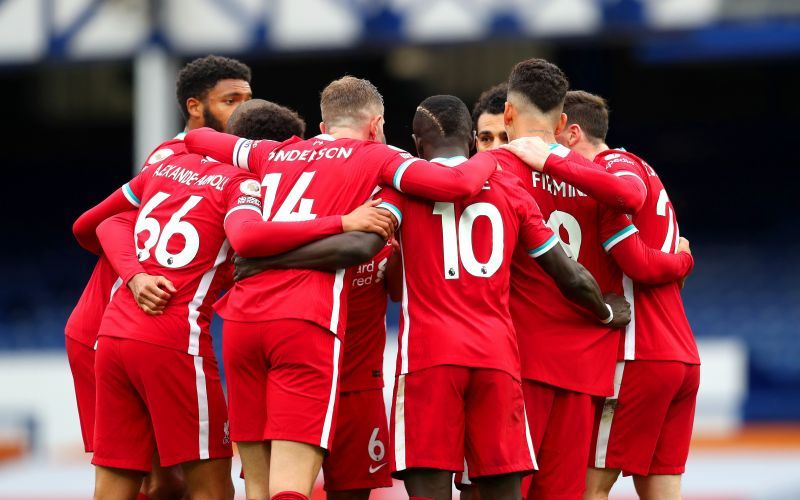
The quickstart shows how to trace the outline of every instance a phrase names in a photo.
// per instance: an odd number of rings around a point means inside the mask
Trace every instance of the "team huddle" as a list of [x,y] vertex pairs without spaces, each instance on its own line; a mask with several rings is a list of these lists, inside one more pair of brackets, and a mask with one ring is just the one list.
[[[604,499],[620,474],[631,475],[641,499],[678,499],[692,431],[700,361],[679,293],[694,264],[687,239],[680,237],[675,211],[655,170],[637,155],[607,146],[608,108],[602,97],[571,89],[561,69],[542,59],[523,60],[512,69],[507,82],[485,91],[471,113],[458,97],[435,94],[419,103],[412,124],[416,156],[385,144],[383,96],[369,81],[345,75],[322,90],[320,134],[305,139],[305,121],[289,108],[252,97],[249,67],[232,59],[210,56],[188,63],[178,75],[177,96],[187,130],[155,148],[138,175],[78,218],[72,229],[80,245],[100,257],[65,330],[85,448],[96,467],[95,499],[169,498],[230,499],[234,494],[231,472],[232,442],[238,446],[247,499],[308,499],[321,468],[329,499],[367,499],[373,489],[391,486],[393,477],[403,480],[410,499],[451,499],[454,481],[464,499]],[[383,396],[383,362],[388,298],[402,304],[395,381],[388,422]],[[225,392],[209,332],[213,312],[221,317]]]

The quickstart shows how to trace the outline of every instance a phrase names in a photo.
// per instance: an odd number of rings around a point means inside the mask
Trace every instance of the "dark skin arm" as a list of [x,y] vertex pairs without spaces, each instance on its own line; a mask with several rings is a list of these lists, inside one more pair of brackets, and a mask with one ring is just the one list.
[[367,262],[385,246],[386,242],[382,237],[376,234],[357,231],[353,231],[328,237],[279,255],[263,258],[243,258],[238,256],[234,258],[235,269],[234,274],[234,280],[239,281],[263,271],[271,269],[294,269],[298,268],[333,272],[340,269],[349,267]]
[[567,299],[591,312],[602,322],[610,316],[606,304],[612,307],[613,319],[608,325],[615,327],[621,327],[627,325],[630,320],[630,305],[624,298],[614,294],[608,294],[604,297],[595,279],[582,265],[568,257],[560,245],[555,245],[552,249],[535,259],[543,270],[554,279],[560,291]]
[[394,302],[400,302],[402,299],[403,278],[402,273],[402,259],[400,254],[399,243],[393,239],[392,241],[393,251],[389,259],[386,274],[385,285],[390,299]]

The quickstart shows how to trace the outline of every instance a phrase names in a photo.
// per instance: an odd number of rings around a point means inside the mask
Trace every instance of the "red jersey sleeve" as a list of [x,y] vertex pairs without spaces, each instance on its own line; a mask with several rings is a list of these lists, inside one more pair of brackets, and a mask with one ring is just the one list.
[[644,204],[647,192],[644,182],[639,178],[624,175],[620,176],[599,168],[597,164],[560,145],[551,145],[552,150],[544,165],[544,173],[551,175],[572,185],[598,201],[612,208],[630,213],[638,212]]
[[519,239],[525,249],[531,257],[537,258],[546,253],[559,243],[559,239],[545,223],[540,209],[534,198],[527,192],[518,178],[514,178],[514,185],[512,191],[515,200],[520,221]]
[[99,204],[85,212],[73,223],[73,234],[80,245],[87,250],[97,254],[101,253],[101,246],[96,233],[98,226],[106,219],[119,213],[134,209],[139,207],[143,189],[144,180],[142,175],[140,174],[117,190]]
[[280,254],[324,237],[342,233],[342,217],[337,215],[299,222],[276,222],[263,220],[260,197],[261,191],[260,183],[253,176],[242,176],[233,179],[227,191],[227,211],[224,222],[226,234],[233,250],[242,257],[265,257]]
[[693,257],[687,253],[674,254],[662,252],[647,246],[638,234],[638,230],[626,215],[606,208],[601,214],[600,237],[604,241],[603,247],[612,257],[623,272],[635,282],[654,285],[672,282],[681,279],[689,274],[693,266]]
[[375,196],[376,198],[380,198],[381,202],[377,207],[387,209],[395,218],[397,222],[397,227],[399,228],[402,222],[405,199],[403,194],[392,188],[382,188]]
[[207,127],[203,127],[188,132],[184,139],[188,152],[208,156],[222,162],[229,163],[237,167],[250,170],[251,165],[256,165],[267,159],[268,155],[282,143],[266,140],[250,140],[219,132]]
[[398,191],[436,201],[459,201],[475,195],[480,191],[485,182],[496,169],[496,161],[489,153],[479,153],[467,161],[455,167],[444,166],[425,161],[400,150],[394,150],[388,146],[375,144],[376,148],[382,146],[383,151],[377,148],[374,154],[381,154],[386,157],[382,163],[381,183],[393,187]]
[[133,210],[105,219],[97,228],[97,234],[104,253],[116,272],[123,279],[123,284],[127,285],[128,281],[136,274],[145,272],[137,257],[134,242],[134,230],[137,213]]
[[692,255],[686,252],[682,252],[675,254],[662,252],[647,246],[637,233],[612,247],[610,254],[623,272],[635,282],[651,285],[660,285],[680,280],[689,275],[693,268],[694,262]]

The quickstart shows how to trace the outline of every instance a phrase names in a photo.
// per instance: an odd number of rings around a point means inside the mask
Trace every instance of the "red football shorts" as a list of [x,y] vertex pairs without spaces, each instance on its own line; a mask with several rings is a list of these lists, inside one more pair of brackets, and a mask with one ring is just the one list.
[[93,348],[66,336],[66,352],[73,378],[82,437],[86,452],[93,452],[93,439],[95,420],[95,375],[94,371],[95,353]]
[[528,473],[535,468],[535,459],[528,431],[520,382],[504,371],[447,365],[433,367],[399,376],[396,381],[391,423],[395,455],[394,472],[415,468],[429,468],[457,472],[462,471],[466,461],[470,479],[512,473]]
[[540,466],[538,471],[530,478],[529,486],[523,492],[526,499],[581,499],[585,488],[586,458],[589,452],[595,405],[591,395],[571,391],[535,381],[526,379],[522,381],[526,409],[533,445],[537,452]]
[[372,489],[392,486],[391,469],[391,448],[389,440],[388,427],[382,388],[341,393],[339,397],[335,435],[330,454],[325,457],[323,467],[326,491],[341,491],[363,489]]
[[683,473],[688,455],[700,377],[700,366],[674,361],[654,361],[638,360],[618,362],[615,377],[615,398],[609,398],[597,409],[590,456],[590,466],[598,468],[621,469],[624,475],[674,475]]
[[232,439],[236,441],[252,442],[270,440],[284,440],[305,443],[330,449],[335,422],[340,360],[341,341],[328,330],[310,322],[292,319],[245,323],[226,320],[223,325],[223,357],[226,368]]
[[154,454],[157,449],[161,465],[165,467],[196,460],[214,458],[227,458],[232,456],[226,407],[216,360],[212,357],[193,356],[177,350],[139,341],[102,336],[99,340],[96,355],[97,398],[93,464],[103,466],[150,472]]

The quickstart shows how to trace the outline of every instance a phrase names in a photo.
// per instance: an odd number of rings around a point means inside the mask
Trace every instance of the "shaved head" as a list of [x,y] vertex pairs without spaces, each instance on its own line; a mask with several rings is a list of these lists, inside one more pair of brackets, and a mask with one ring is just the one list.
[[474,137],[471,115],[466,105],[457,97],[450,95],[434,95],[421,102],[416,111],[413,121],[413,132],[420,154],[424,151],[440,150],[444,148],[466,148],[464,155],[468,154]]

